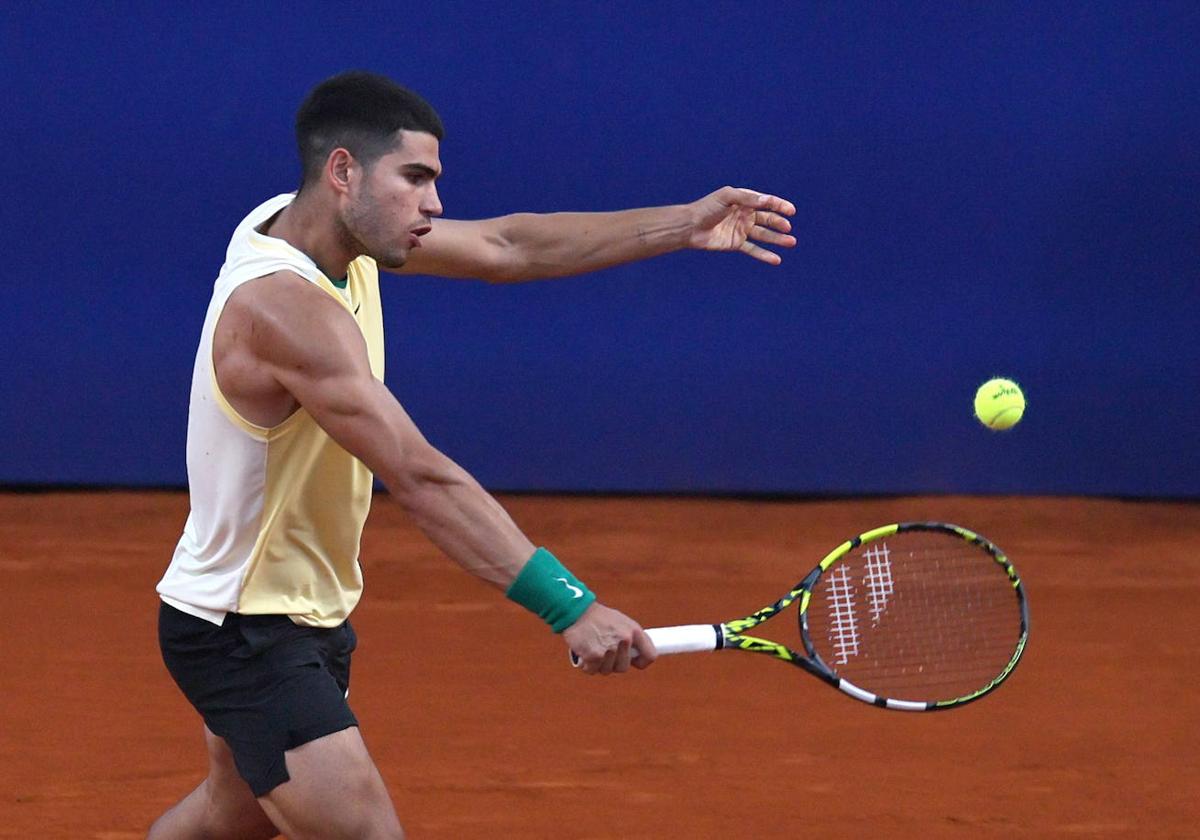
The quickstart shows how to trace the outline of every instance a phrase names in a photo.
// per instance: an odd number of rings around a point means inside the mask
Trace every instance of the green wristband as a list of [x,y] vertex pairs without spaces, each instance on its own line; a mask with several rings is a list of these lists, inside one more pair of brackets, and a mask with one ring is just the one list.
[[531,611],[547,622],[555,633],[560,633],[575,623],[587,608],[596,600],[596,596],[568,570],[546,548],[538,548],[506,591],[506,595],[509,599]]

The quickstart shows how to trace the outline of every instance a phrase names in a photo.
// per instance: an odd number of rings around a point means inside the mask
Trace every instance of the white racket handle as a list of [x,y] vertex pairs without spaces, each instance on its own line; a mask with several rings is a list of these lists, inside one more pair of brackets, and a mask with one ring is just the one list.
[[[659,655],[716,651],[720,642],[718,627],[711,624],[695,624],[668,627],[648,628],[644,630],[654,644]],[[572,650],[570,657],[573,666],[579,667],[581,660]],[[637,658],[638,652],[635,648],[631,653],[631,659]]]

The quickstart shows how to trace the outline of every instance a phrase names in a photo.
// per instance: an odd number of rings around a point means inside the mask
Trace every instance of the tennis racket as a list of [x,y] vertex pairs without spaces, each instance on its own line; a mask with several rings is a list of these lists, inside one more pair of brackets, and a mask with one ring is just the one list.
[[[1011,674],[1022,656],[1028,637],[1028,606],[1017,571],[998,547],[980,535],[959,526],[934,522],[913,522],[886,525],[861,534],[835,548],[784,597],[742,619],[724,622],[647,629],[660,655],[734,649],[763,654],[798,667],[856,699],[882,708],[910,711],[932,711],[959,707],[989,694]],[[802,653],[778,642],[747,635],[747,631],[773,618],[796,601]]]

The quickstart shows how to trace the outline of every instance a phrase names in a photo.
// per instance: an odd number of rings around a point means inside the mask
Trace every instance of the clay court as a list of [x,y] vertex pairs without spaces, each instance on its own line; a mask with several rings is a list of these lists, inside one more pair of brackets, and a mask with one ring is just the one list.
[[[1032,636],[1024,660],[1008,683],[980,702],[943,714],[910,714],[872,709],[770,659],[732,653],[671,657],[645,673],[589,679],[568,668],[562,643],[531,617],[442,558],[384,497],[378,498],[362,546],[367,591],[354,619],[360,638],[350,699],[411,838],[467,838],[970,837],[1195,837],[1200,781],[1192,635],[1200,624],[1200,559],[1194,549],[1200,511],[1196,504],[1047,498],[908,497],[870,500],[780,501],[516,496],[502,499],[526,532],[558,551],[609,602],[649,625],[717,621],[739,616],[776,598],[834,545],[867,527],[901,519],[940,519],[971,526],[1000,544],[1020,570],[1031,602]],[[0,838],[134,838],[205,773],[199,720],[169,679],[155,645],[156,585],[188,510],[184,493],[13,493],[0,496],[0,561],[7,614],[0,647],[6,662],[0,731]],[[795,643],[795,626],[782,617],[766,626],[779,640]]]

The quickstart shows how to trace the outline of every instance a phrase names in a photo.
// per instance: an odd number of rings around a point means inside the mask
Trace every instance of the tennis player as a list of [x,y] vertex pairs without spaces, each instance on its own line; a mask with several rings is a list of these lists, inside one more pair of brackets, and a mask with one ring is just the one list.
[[440,118],[422,98],[382,77],[354,71],[327,80],[311,91],[296,117],[303,176],[300,191],[272,198],[250,212],[232,235],[204,322],[192,381],[187,450],[191,512],[170,565],[160,583],[159,641],[168,670],[203,720],[209,761],[208,778],[152,825],[150,838],[357,838],[394,838],[404,836],[386,788],[370,757],[346,698],[356,637],[348,619],[362,592],[359,544],[376,474],[417,525],[446,555],[542,618],[579,655],[586,673],[611,674],[648,666],[656,659],[653,644],[634,620],[598,602],[587,586],[546,549],[536,546],[467,472],[430,445],[383,382],[385,360],[377,269],[506,282],[576,274],[689,247],[743,253],[774,265],[780,258],[757,243],[789,247],[792,205],[775,196],[726,187],[690,204],[607,213],[520,214],[473,222],[443,220],[438,194]]

